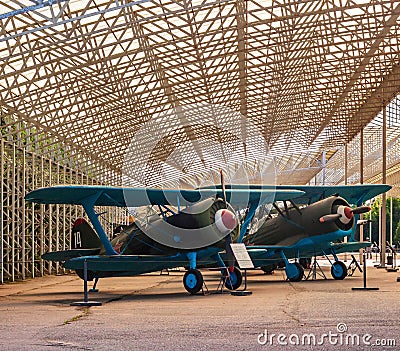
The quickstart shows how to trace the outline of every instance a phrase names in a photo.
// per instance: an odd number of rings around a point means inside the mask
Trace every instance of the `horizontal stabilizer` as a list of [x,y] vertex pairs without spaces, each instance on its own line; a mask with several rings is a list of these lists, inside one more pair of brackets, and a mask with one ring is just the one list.
[[95,248],[91,249],[75,249],[71,250],[59,251],[49,252],[42,255],[42,259],[49,261],[62,262],[70,260],[70,259],[85,256],[95,255],[99,253],[100,252],[100,248]]
[[286,249],[291,247],[293,246],[283,245],[258,245],[256,246],[248,246],[246,247],[248,252],[252,251],[267,250],[279,250]]
[[330,245],[334,248],[334,249],[336,253],[341,253],[348,252],[357,251],[361,249],[372,245],[371,244],[370,242],[349,242],[347,243],[335,243]]
[[[134,275],[158,271],[169,268],[173,268],[183,266],[188,263],[186,254],[179,254],[174,256],[160,255],[126,255],[104,256],[91,256],[76,258],[70,260],[64,263],[64,267],[68,269],[79,270],[83,269],[84,260],[86,261],[88,270],[96,272],[110,272],[114,274],[118,272],[123,274],[125,272],[130,275]],[[215,262],[214,260],[204,260],[205,256],[203,259],[204,264],[209,264]],[[212,251],[211,254],[214,254],[218,251]]]

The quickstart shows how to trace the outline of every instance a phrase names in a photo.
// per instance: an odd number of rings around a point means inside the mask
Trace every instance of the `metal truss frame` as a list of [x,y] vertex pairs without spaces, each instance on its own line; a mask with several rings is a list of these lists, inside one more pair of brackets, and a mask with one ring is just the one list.
[[[37,133],[35,129],[27,127],[24,123],[12,123],[12,116],[3,115],[1,121],[1,151],[2,159],[0,171],[0,210],[1,214],[0,229],[0,283],[61,272],[65,271],[58,264],[48,263],[41,259],[41,255],[47,251],[64,250],[70,248],[71,235],[71,225],[76,218],[84,216],[83,210],[80,206],[27,204],[24,200],[26,193],[36,188],[58,184],[112,184],[116,182],[118,177],[114,175],[108,170],[103,171],[100,165],[89,164],[80,156],[71,152],[62,145],[49,139],[45,135]],[[126,211],[113,207],[111,208],[99,208],[98,212],[105,212],[102,219],[103,224],[112,234],[112,224],[126,223]]]
[[[400,92],[400,2],[393,0],[321,0],[311,1],[277,0],[138,0],[80,0],[54,1],[0,0],[0,102],[2,163],[1,168],[1,282],[59,271],[60,267],[42,262],[39,257],[45,250],[66,248],[69,244],[69,222],[81,213],[75,207],[26,205],[23,200],[24,193],[34,188],[58,183],[121,184],[125,154],[135,134],[154,117],[166,114],[161,124],[169,132],[152,154],[148,170],[155,177],[166,176],[159,170],[177,148],[183,156],[172,168],[193,172],[205,162],[200,145],[211,137],[222,143],[230,141],[230,136],[222,130],[169,124],[168,111],[181,111],[190,104],[207,104],[231,108],[258,127],[277,160],[278,184],[312,182],[339,183],[344,181],[344,167],[348,184],[361,179],[357,167],[362,149],[365,156],[364,181],[380,182],[379,159],[379,114]],[[400,183],[397,149],[396,120],[399,109],[397,104],[388,106],[388,181],[396,187]],[[122,218],[123,214],[110,211],[110,222]],[[364,147],[360,147],[359,131],[363,131]],[[143,141],[143,146],[155,137],[151,133]],[[228,114],[223,124],[232,123]]]
[[[360,133],[352,140],[338,149],[336,153],[331,157],[325,168],[325,182],[332,185],[339,184],[353,184],[362,182],[371,183],[382,183],[382,149],[383,127],[383,109],[386,109],[386,159],[387,183],[393,186],[393,189],[389,192],[389,196],[400,196],[400,96],[398,96],[387,106],[381,105],[381,109],[377,116],[364,128],[362,134]],[[321,171],[316,175],[314,182],[321,183],[323,175]],[[361,138],[363,138],[363,145],[361,153]]]
[[[0,97],[2,106],[15,112],[18,121],[24,121],[72,148],[77,148],[89,158],[116,172],[121,172],[125,151],[136,132],[155,115],[187,104],[204,103],[227,106],[240,113],[260,128],[273,153],[284,155],[282,165],[289,159],[288,166],[306,164],[309,157],[319,158],[324,149],[328,155],[346,142],[350,142],[377,114],[383,100],[387,104],[399,91],[399,26],[400,4],[396,1],[332,0],[310,1],[273,0],[267,1],[245,0],[176,0],[120,1],[96,0],[79,1],[70,0],[49,2],[33,1],[0,1],[5,10],[0,20]],[[171,145],[156,153],[159,160],[166,160],[171,150],[182,147],[189,140],[192,144],[208,136],[188,128],[176,128],[170,131]],[[306,183],[313,176],[311,171],[296,175],[297,182]],[[161,163],[155,160],[153,170],[156,174]],[[283,168],[283,177],[294,170]],[[42,6],[31,10],[31,5]]]

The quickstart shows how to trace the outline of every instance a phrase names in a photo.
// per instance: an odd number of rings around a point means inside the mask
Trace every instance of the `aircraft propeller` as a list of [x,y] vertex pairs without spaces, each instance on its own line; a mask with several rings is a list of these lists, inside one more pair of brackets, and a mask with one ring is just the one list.
[[360,206],[353,209],[349,208],[351,207],[341,205],[337,207],[337,212],[338,213],[325,215],[319,218],[320,223],[327,223],[332,222],[338,219],[345,224],[349,223],[351,221],[355,214],[360,214],[365,213],[370,211],[372,209],[368,206]]
[[355,214],[360,214],[368,212],[371,210],[371,207],[367,206],[361,206],[359,207],[358,207],[354,209],[352,209],[352,213]]
[[341,214],[328,214],[330,215],[325,215],[319,218],[320,223],[327,223],[332,222],[340,218],[341,216]]
[[[218,210],[215,216],[217,228],[221,231],[220,226],[221,221],[226,228],[227,234],[225,238],[225,247],[229,269],[231,273],[234,271],[234,266],[235,260],[230,244],[232,243],[232,239],[230,233],[237,225],[237,220],[235,214],[228,209],[227,201],[226,196],[226,192],[224,178],[222,168],[220,171],[221,185],[223,200],[225,205],[225,209]],[[217,216],[221,216],[221,220],[219,222]]]

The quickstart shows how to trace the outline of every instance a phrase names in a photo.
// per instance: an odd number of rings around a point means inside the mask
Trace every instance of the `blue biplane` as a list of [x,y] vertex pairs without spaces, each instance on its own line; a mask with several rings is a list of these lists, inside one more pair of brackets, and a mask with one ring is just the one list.
[[[266,273],[272,272],[276,267],[281,265],[285,266],[286,274],[290,281],[300,281],[304,275],[304,268],[306,260],[314,256],[325,255],[331,264],[331,273],[334,279],[341,280],[347,276],[347,268],[343,262],[339,261],[337,254],[344,252],[355,251],[370,245],[370,242],[358,242],[355,237],[359,215],[370,210],[369,206],[362,206],[363,203],[372,198],[391,189],[390,185],[373,184],[365,184],[363,185],[341,186],[294,186],[288,185],[276,186],[276,190],[298,190],[304,193],[295,199],[285,200],[280,208],[274,201],[275,215],[269,215],[258,229],[239,237],[239,241],[243,240],[247,245],[247,250],[255,265],[262,268]],[[270,189],[270,186],[260,186],[226,185],[226,189]],[[344,237],[348,237],[350,241],[346,243],[342,241]],[[288,262],[290,258],[298,260],[293,263]],[[333,255],[333,263],[327,255]],[[357,206],[353,209],[350,204]],[[252,218],[248,217],[247,222]]]
[[[96,232],[82,219],[74,224],[75,232],[80,234],[79,247],[75,246],[71,250],[50,252],[41,256],[46,260],[62,262],[65,268],[74,270],[82,278],[85,263],[90,280],[106,277],[135,275],[188,265],[189,269],[185,274],[183,280],[186,290],[192,294],[198,293],[203,285],[203,276],[197,268],[198,264],[213,264],[219,267],[226,268],[220,254],[225,248],[229,269],[221,269],[223,274],[228,274],[225,285],[230,289],[238,289],[242,280],[240,269],[233,267],[234,261],[229,244],[243,234],[247,228],[240,226],[232,205],[237,206],[255,208],[267,202],[288,200],[303,195],[303,190],[249,189],[214,189],[180,190],[145,188],[126,188],[99,186],[54,186],[35,190],[26,195],[26,201],[42,204],[63,204],[82,205]],[[160,214],[150,219],[144,224],[133,223],[122,231],[116,238],[110,240],[100,222],[95,207],[102,206],[135,207],[153,205],[158,206]]]

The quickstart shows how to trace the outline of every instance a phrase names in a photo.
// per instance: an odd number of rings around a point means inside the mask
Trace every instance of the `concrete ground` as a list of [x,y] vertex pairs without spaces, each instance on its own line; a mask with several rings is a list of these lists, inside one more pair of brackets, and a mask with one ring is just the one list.
[[[351,287],[363,287],[362,274],[358,272],[342,281],[335,281],[331,278],[328,266],[322,262],[321,266],[328,278],[291,283],[284,280],[284,272],[278,270],[272,275],[265,275],[260,271],[253,271],[248,273],[248,288],[253,294],[245,297],[233,296],[228,293],[190,296],[184,290],[182,282],[183,272],[173,272],[169,275],[149,274],[137,277],[104,279],[99,282],[100,293],[90,293],[90,300],[102,301],[103,305],[98,307],[71,307],[69,303],[83,300],[82,281],[74,275],[52,276],[16,283],[0,285],[0,350],[224,350],[400,350],[400,282],[395,281],[400,273],[389,273],[382,269],[368,268],[368,287],[379,287],[379,291],[353,291]],[[219,279],[216,273],[204,270],[204,274],[209,290],[215,292]]]

